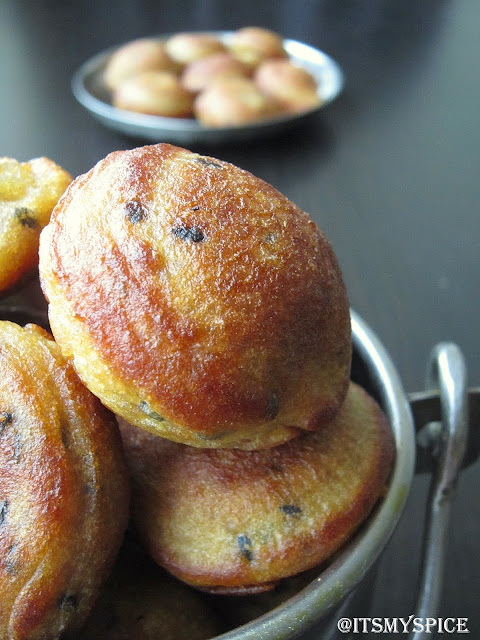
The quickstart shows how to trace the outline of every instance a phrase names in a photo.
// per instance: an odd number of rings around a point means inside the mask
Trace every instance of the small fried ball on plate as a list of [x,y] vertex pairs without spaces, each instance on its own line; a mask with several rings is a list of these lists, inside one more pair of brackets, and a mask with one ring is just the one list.
[[0,292],[4,292],[18,283],[38,265],[38,249],[40,232],[48,222],[52,211],[58,200],[72,180],[72,176],[53,161],[45,157],[36,158],[23,163],[8,157],[0,157]]
[[260,90],[253,81],[245,77],[235,76],[215,80],[204,89],[195,99],[193,108],[195,116],[201,124],[211,127],[224,127],[244,125],[278,116],[282,111],[280,105]]
[[352,383],[342,408],[330,424],[317,433],[306,433],[280,446],[256,451],[224,450],[202,450],[167,441],[121,422],[120,426],[132,480],[132,517],[140,540],[155,560],[178,578],[200,589],[216,593],[246,594],[270,590],[278,581],[323,563],[351,536],[384,492],[393,457],[393,439],[385,416],[377,404],[361,387]]
[[177,63],[183,66],[212,54],[226,51],[226,47],[222,42],[220,38],[213,34],[198,32],[182,32],[174,35],[166,40],[165,45],[168,55]]
[[251,67],[255,67],[267,58],[283,58],[289,56],[285,50],[282,37],[273,31],[265,28],[252,26],[243,28],[238,30],[233,33],[228,42],[228,49],[240,60]]
[[117,414],[133,424],[173,440],[200,447],[268,447],[288,440],[303,430],[318,430],[337,412],[347,390],[350,370],[351,338],[349,306],[342,275],[332,247],[310,217],[269,184],[232,164],[164,143],[111,153],[88,173],[77,178],[60,201],[40,240],[40,280],[49,305],[49,317],[53,333],[65,356],[72,360],[86,386]]
[[106,85],[110,90],[114,90],[129,77],[147,71],[168,71],[175,72],[178,70],[178,66],[169,56],[163,43],[158,40],[145,38],[132,41],[118,48],[109,58],[106,64],[104,74],[104,81]]
[[186,66],[182,73],[181,80],[184,87],[189,91],[196,93],[200,92],[215,80],[227,77],[248,77],[251,71],[243,63],[227,52],[220,52],[208,56],[199,60],[193,62]]
[[49,334],[35,325],[20,326],[12,322],[0,321],[0,638],[57,640],[63,634],[72,633],[83,624],[110,570],[121,543],[128,518],[129,488],[119,431],[114,418],[84,386]]
[[192,114],[193,102],[193,95],[183,87],[176,75],[169,72],[146,71],[131,77],[120,84],[113,93],[112,104],[118,108],[135,112],[166,117],[186,118]]
[[136,544],[127,538],[121,550],[114,567],[86,624],[78,635],[76,640],[206,640],[222,633],[226,629],[204,595],[175,579],[162,569]]
[[284,107],[288,112],[302,112],[320,106],[322,102],[315,79],[308,71],[286,60],[277,59],[263,62],[255,72],[254,81],[261,90]]

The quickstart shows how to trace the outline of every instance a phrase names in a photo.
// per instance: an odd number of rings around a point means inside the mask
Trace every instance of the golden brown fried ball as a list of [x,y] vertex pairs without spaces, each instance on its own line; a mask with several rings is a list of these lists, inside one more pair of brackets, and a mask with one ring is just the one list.
[[51,160],[45,157],[37,158],[24,163],[8,157],[0,157],[0,292],[5,291],[17,283],[38,264],[38,250],[39,236],[42,229],[48,222],[52,210],[60,197],[72,180],[69,174]]
[[163,570],[134,543],[127,540],[120,553],[112,573],[108,579],[94,608],[85,626],[77,636],[77,640],[206,640],[222,633],[225,629],[214,610],[206,600],[205,596],[176,580]]
[[341,273],[331,245],[308,216],[270,185],[237,166],[166,144],[158,144],[110,154],[87,174],[77,178],[61,200],[41,238],[40,267],[42,286],[49,303],[50,323],[57,342],[92,392],[129,422],[170,439],[195,446],[256,448],[275,445],[297,435],[302,430],[317,430],[336,413],[347,391],[351,351],[349,306]]
[[200,123],[206,126],[239,126],[275,117],[281,113],[280,106],[258,88],[253,81],[248,78],[239,76],[232,76],[215,80],[204,89],[195,99],[193,108],[195,116]]
[[352,383],[342,408],[332,422],[320,432],[302,435],[278,447],[255,451],[225,450],[201,450],[167,441],[121,422],[121,429],[133,486],[132,515],[139,537],[154,559],[174,575],[195,587],[213,592],[238,594],[268,590],[278,581],[318,565],[323,562],[343,544],[365,518],[384,491],[392,460],[393,441],[385,416],[375,402],[363,389]]
[[110,90],[114,90],[128,78],[142,72],[149,71],[167,71],[174,72],[178,71],[178,66],[169,56],[166,50],[164,43],[158,40],[146,38],[142,38],[130,42],[120,47],[110,56],[105,67],[104,76],[104,81],[106,85]]
[[279,103],[286,110],[290,112],[302,112],[320,106],[322,101],[319,95],[316,82],[312,75],[306,70],[297,66],[288,60],[278,59],[263,62],[258,68],[255,73],[254,79],[258,87],[268,96]]
[[180,65],[187,65],[194,61],[215,53],[227,51],[220,38],[213,34],[198,32],[182,32],[174,35],[167,39],[165,43],[166,50],[171,59]]
[[287,57],[288,55],[284,48],[283,40],[281,36],[273,31],[265,28],[253,26],[243,28],[238,30],[233,33],[228,42],[228,49],[240,60],[251,67],[255,67],[263,61],[270,58]]
[[71,365],[65,361],[51,336],[35,325],[29,325],[24,329],[14,323],[1,321],[0,329],[0,638],[53,640],[78,628],[85,620],[112,565],[120,544],[127,521],[129,490],[119,433],[114,418],[82,384]]
[[130,77],[118,85],[112,96],[112,103],[115,107],[135,112],[166,117],[186,118],[192,115],[193,103],[193,95],[185,89],[176,75],[169,72],[147,71]]
[[197,93],[203,90],[215,80],[222,79],[228,77],[249,77],[250,71],[243,63],[227,52],[220,52],[208,56],[195,61],[186,66],[182,73],[181,80],[183,86],[189,91],[193,93]]

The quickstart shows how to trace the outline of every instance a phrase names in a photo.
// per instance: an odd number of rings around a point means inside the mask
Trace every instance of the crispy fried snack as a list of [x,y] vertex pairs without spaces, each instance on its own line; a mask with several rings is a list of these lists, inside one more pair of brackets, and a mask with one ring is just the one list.
[[200,450],[165,440],[120,422],[127,459],[133,482],[132,515],[139,537],[154,559],[174,575],[195,587],[208,591],[227,594],[245,594],[268,590],[280,580],[321,564],[344,543],[366,517],[384,491],[393,456],[393,439],[384,414],[372,398],[359,386],[352,383],[345,401],[335,419],[320,432],[302,435],[278,447],[255,451],[227,450]]
[[220,38],[213,34],[198,32],[181,32],[173,35],[166,40],[165,45],[166,50],[171,59],[180,65],[186,65],[214,53],[227,51]]
[[129,77],[117,86],[112,95],[112,104],[118,108],[136,112],[165,117],[174,117],[183,118],[188,117],[192,114],[193,104],[193,96],[184,87],[176,75],[167,71],[146,71]]
[[113,563],[127,523],[129,491],[120,438],[114,418],[82,384],[71,365],[65,362],[51,336],[35,325],[29,325],[24,329],[13,323],[3,321],[0,327],[0,638],[52,640],[76,629],[84,622]]
[[221,634],[226,629],[211,605],[206,601],[206,597],[175,579],[162,569],[136,545],[128,539],[121,550],[114,567],[85,626],[75,640],[205,640]]
[[106,85],[110,90],[114,90],[128,78],[147,71],[162,71],[177,72],[178,68],[176,64],[171,60],[166,51],[164,44],[158,40],[147,38],[141,38],[129,42],[119,47],[109,58],[106,64],[104,74],[104,81]]
[[351,351],[349,307],[340,269],[330,244],[307,215],[267,183],[230,164],[164,143],[110,154],[87,174],[77,178],[60,201],[41,237],[40,268],[42,287],[48,301],[52,331],[64,354],[71,358],[84,383],[110,408],[131,423],[175,441],[206,448],[232,447],[255,448],[272,446],[296,436],[300,431],[320,429],[338,410],[348,386]]
[[228,43],[228,49],[240,60],[253,68],[265,60],[272,58],[283,58],[289,56],[284,48],[283,39],[280,35],[273,31],[260,27],[252,26],[239,29],[233,33]]
[[45,157],[37,158],[25,163],[21,163],[11,158],[1,156],[0,161],[0,293],[14,285],[26,274],[38,264],[38,250],[39,236],[42,229],[48,222],[53,208],[60,197],[72,180],[71,176],[51,160]]
[[221,127],[237,126],[251,123],[281,115],[283,109],[271,97],[262,92],[258,86],[249,78],[240,76],[221,77],[211,83],[200,93],[196,97],[193,104],[194,115],[200,123],[206,126]]
[[254,80],[260,90],[283,107],[286,111],[294,113],[304,111],[320,106],[321,100],[315,80],[309,72],[286,59],[274,59],[263,62],[257,69],[254,76]]

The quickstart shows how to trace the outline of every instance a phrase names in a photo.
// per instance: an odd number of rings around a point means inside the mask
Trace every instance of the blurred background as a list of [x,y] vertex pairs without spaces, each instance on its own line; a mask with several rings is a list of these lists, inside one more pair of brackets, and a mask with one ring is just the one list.
[[[46,154],[74,175],[85,172],[111,151],[144,144],[103,127],[74,99],[70,86],[72,75],[90,56],[138,37],[192,30],[229,30],[252,25],[263,26],[323,50],[340,64],[346,77],[342,96],[317,114],[274,137],[229,144],[200,145],[191,149],[233,162],[271,183],[313,217],[332,243],[341,264],[353,308],[372,326],[391,354],[407,391],[422,390],[429,351],[439,340],[454,340],[466,354],[470,386],[480,386],[480,306],[478,295],[480,276],[480,172],[480,93],[478,75],[480,4],[477,0],[383,0],[243,0],[240,4],[215,0],[105,1],[2,0],[0,7],[0,154],[22,160]],[[478,463],[463,472],[454,505],[449,550],[440,615],[468,617],[471,637],[480,637],[479,597],[480,593],[480,467]],[[383,558],[372,614],[376,616],[409,616],[413,607],[428,477],[418,476],[401,523]]]

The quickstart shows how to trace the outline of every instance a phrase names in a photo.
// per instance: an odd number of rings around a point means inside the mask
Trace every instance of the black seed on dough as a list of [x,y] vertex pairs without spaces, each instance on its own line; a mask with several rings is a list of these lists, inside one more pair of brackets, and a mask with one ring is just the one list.
[[7,554],[6,555],[7,561],[5,565],[5,570],[8,574],[12,575],[16,575],[18,572],[18,560],[14,557],[15,553],[16,545],[12,544],[7,550]]
[[279,408],[279,399],[277,394],[273,393],[268,403],[266,413],[267,419],[272,420],[276,418],[278,414]]
[[64,594],[60,599],[58,603],[60,608],[64,611],[72,612],[77,608],[78,604],[78,597],[74,594]]
[[165,418],[156,412],[151,409],[146,401],[141,401],[139,404],[139,409],[148,416],[156,420],[161,422],[165,421]]
[[217,168],[223,168],[223,165],[208,158],[199,156],[197,159],[198,162],[205,165],[206,166],[211,166]]
[[183,240],[192,241],[196,243],[204,240],[204,236],[203,232],[199,229],[195,227],[177,227],[172,230],[173,234]]
[[26,207],[17,207],[14,212],[14,215],[22,226],[34,229],[38,228],[39,226],[38,220],[36,219],[34,211]]
[[143,205],[139,201],[133,200],[126,203],[125,207],[127,216],[132,223],[137,223],[144,220],[147,216],[147,212]]
[[61,439],[65,449],[68,449],[69,447],[69,440],[67,430],[64,428],[62,428],[61,431]]
[[284,512],[285,514],[293,516],[297,516],[301,514],[302,510],[302,509],[295,505],[291,504],[285,504],[281,506],[280,505],[280,510]]
[[0,434],[4,429],[5,427],[12,424],[13,420],[13,415],[10,413],[5,411],[0,413]]
[[0,504],[0,526],[4,524],[9,508],[9,504],[8,500],[3,500]]
[[192,207],[193,212],[194,211],[197,211],[201,208],[197,205],[196,205]]
[[251,539],[247,536],[241,533],[237,538],[237,542],[240,549],[241,556],[249,562],[252,562],[253,558],[252,543]]

